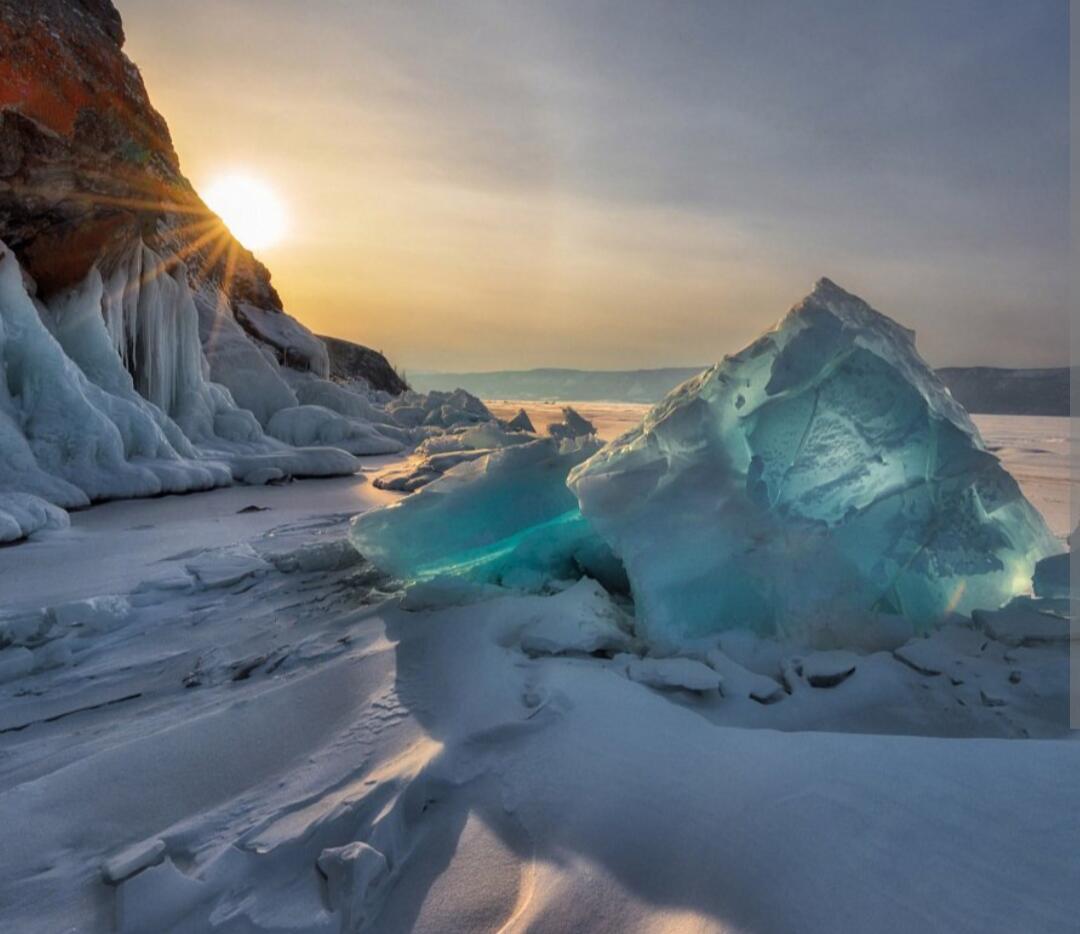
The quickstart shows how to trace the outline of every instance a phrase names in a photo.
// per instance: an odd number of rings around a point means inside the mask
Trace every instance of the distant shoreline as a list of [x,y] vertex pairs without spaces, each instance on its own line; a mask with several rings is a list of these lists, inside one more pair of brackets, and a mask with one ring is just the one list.
[[[681,383],[701,372],[705,367],[670,367],[644,370],[585,370],[566,368],[447,373],[421,372],[408,374],[412,387],[421,392],[462,388],[481,398],[541,402],[580,402],[654,404]],[[1048,368],[946,367],[936,371],[959,401],[973,414],[998,414],[1064,416],[1069,414],[1069,371],[1068,367]]]

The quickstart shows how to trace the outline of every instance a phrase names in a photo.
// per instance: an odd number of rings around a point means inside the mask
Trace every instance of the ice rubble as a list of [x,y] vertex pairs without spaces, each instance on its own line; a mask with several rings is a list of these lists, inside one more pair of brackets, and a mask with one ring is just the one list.
[[676,390],[650,412],[638,429],[621,437],[571,473],[569,482],[587,519],[624,562],[634,595],[639,623],[653,641],[674,641],[734,627],[805,641],[842,644],[856,632],[892,621],[919,632],[936,624],[950,612],[998,606],[1029,586],[1035,561],[1058,549],[1043,521],[996,458],[987,452],[971,420],[916,352],[913,334],[824,278],[772,331]]
[[461,428],[453,428],[425,439],[416,449],[414,457],[402,467],[384,473],[374,480],[377,488],[411,493],[426,485],[459,464],[479,459],[499,448],[526,443],[535,439],[532,435],[502,425],[493,420]]
[[[385,570],[412,581],[444,576],[537,589],[549,578],[583,573],[580,549],[602,556],[610,579],[626,574],[634,598],[638,632],[660,649],[734,628],[818,648],[896,645],[958,613],[1000,606],[1029,587],[1035,562],[1058,549],[1045,524],[995,457],[986,450],[973,423],[915,351],[914,335],[825,279],[776,327],[747,348],[680,387],[648,414],[641,426],[598,451],[585,423],[568,409],[564,426],[551,437],[488,451],[443,437],[430,444],[427,458],[395,487],[408,490],[429,483],[420,495],[356,519],[352,535],[356,548]],[[448,472],[435,460],[446,445]]]
[[14,541],[38,530],[66,525],[64,510],[106,499],[203,490],[233,482],[263,483],[291,476],[349,475],[358,468],[354,455],[394,453],[460,422],[478,423],[493,418],[478,400],[464,393],[409,396],[407,418],[399,421],[387,408],[385,394],[339,386],[327,380],[326,352],[317,339],[289,318],[245,307],[245,316],[276,349],[284,348],[306,368],[302,373],[280,365],[272,352],[251,342],[229,312],[229,301],[219,293],[192,294],[184,264],[166,261],[138,240],[92,267],[83,282],[42,302],[11,251],[0,243],[0,542]]
[[524,408],[520,408],[515,416],[505,422],[505,427],[513,431],[518,431],[531,433],[535,433],[535,428],[528,414]]
[[563,420],[557,423],[553,423],[548,426],[548,433],[553,437],[560,440],[566,440],[594,435],[596,431],[595,426],[570,406],[563,406],[562,411]]

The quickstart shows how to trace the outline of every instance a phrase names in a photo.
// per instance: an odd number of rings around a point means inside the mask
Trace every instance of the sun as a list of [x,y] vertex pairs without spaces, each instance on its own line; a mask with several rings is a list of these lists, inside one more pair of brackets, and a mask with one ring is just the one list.
[[279,243],[285,235],[286,221],[284,206],[273,190],[261,180],[241,172],[232,172],[218,176],[208,185],[203,195],[205,203],[220,217],[234,237],[250,250],[265,249]]

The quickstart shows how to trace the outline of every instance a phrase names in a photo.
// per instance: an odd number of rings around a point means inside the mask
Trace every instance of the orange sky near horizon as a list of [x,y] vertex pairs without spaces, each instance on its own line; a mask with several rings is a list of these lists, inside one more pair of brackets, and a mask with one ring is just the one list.
[[[453,21],[444,8],[269,0],[193,0],[162,30],[160,7],[151,0],[118,0],[127,33],[126,52],[141,69],[153,102],[169,123],[184,173],[201,191],[227,171],[244,171],[272,186],[286,207],[289,231],[280,243],[259,251],[289,312],[313,329],[381,349],[403,370],[480,370],[559,366],[605,369],[708,364],[739,349],[777,319],[824,274],[917,331],[921,350],[933,364],[1051,365],[1061,362],[1059,282],[1047,273],[1057,254],[1029,247],[1026,233],[999,247],[966,242],[956,217],[975,230],[995,230],[980,200],[954,191],[940,178],[898,176],[896,167],[832,170],[826,158],[810,177],[796,164],[789,178],[738,149],[746,141],[774,159],[797,144],[780,116],[769,114],[774,88],[750,111],[723,97],[724,82],[705,88],[700,103],[682,86],[642,99],[669,79],[660,51],[657,77],[629,90],[618,69],[640,63],[572,55],[571,68],[550,63],[568,38],[549,34],[545,7],[515,6],[512,18],[464,4]],[[665,134],[671,134],[673,160],[690,159],[700,124],[708,123],[712,148],[702,154],[703,176],[721,195],[697,192],[682,162],[663,166]],[[1044,310],[1048,337],[1035,340],[1018,330],[1015,311],[1021,301]],[[957,338],[977,327],[983,344]],[[706,109],[674,114],[675,102]]]
[[[380,349],[409,369],[488,369],[554,365],[604,368],[708,364],[716,354],[735,350],[758,334],[760,322],[738,320],[737,309],[746,305],[771,307],[776,319],[814,283],[809,268],[794,291],[768,279],[767,268],[758,270],[744,235],[723,225],[642,208],[622,208],[513,191],[489,191],[452,178],[433,178],[408,166],[409,139],[395,137],[386,120],[356,112],[344,102],[287,100],[288,88],[276,86],[231,96],[226,106],[209,109],[202,89],[171,81],[161,55],[150,52],[141,67],[153,101],[169,122],[183,171],[200,191],[231,170],[248,173],[273,187],[286,207],[289,228],[282,242],[256,252],[270,270],[287,309],[314,331],[343,337]],[[685,334],[704,316],[716,322],[688,348]],[[582,340],[583,309],[599,335]],[[738,263],[740,275],[732,282],[723,272]],[[136,54],[138,39],[133,36],[128,53]]]

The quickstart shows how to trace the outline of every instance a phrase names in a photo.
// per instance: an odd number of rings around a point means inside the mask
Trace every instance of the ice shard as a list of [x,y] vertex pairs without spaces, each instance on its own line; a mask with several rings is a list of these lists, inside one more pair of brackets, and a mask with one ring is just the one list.
[[740,352],[680,386],[652,410],[639,427],[610,444],[572,471],[568,482],[586,519],[622,560],[630,581],[640,627],[651,641],[673,643],[734,627],[817,644],[845,644],[868,630],[927,630],[951,612],[998,606],[1029,586],[1035,561],[1059,549],[1040,516],[982,441],[972,421],[916,351],[913,333],[824,278],[778,325]]
[[625,589],[625,579],[616,560],[583,519],[566,482],[568,471],[600,447],[593,438],[559,442],[550,437],[496,449],[477,459],[459,464],[414,494],[387,507],[359,515],[353,521],[349,537],[356,549],[383,570],[411,583],[449,577],[534,591],[553,579],[575,579],[587,574],[612,588]]

